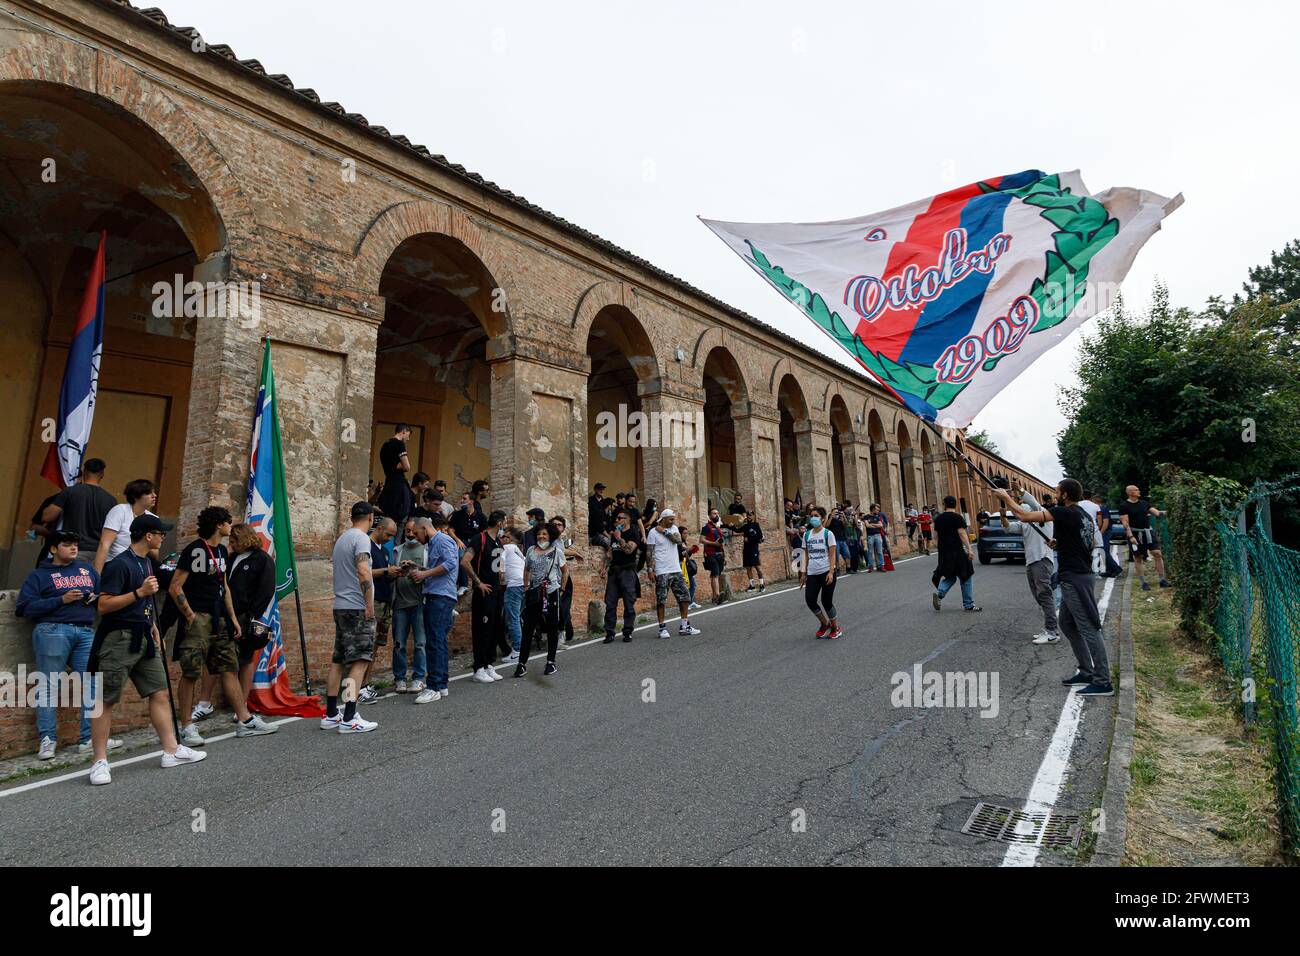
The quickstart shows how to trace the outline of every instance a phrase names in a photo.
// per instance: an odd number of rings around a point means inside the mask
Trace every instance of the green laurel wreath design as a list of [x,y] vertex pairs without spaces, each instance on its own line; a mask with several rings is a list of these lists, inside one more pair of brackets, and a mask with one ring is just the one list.
[[[1044,275],[1034,280],[1029,293],[1039,307],[1040,316],[1029,335],[1062,323],[1086,292],[1088,271],[1092,257],[1119,233],[1119,222],[1093,197],[1072,195],[1069,189],[1061,186],[1059,175],[1050,174],[1008,194],[1042,210],[1040,215],[1057,228],[1052,237],[1054,248],[1046,251]],[[919,397],[936,409],[946,408],[969,383],[941,383],[933,366],[912,362],[898,362],[872,350],[821,297],[771,263],[767,256],[749,240],[745,240],[751,252],[750,262],[797,307],[883,383],[898,392]],[[1004,355],[987,359],[980,368],[990,372]],[[980,182],[983,192],[997,192],[996,187]]]

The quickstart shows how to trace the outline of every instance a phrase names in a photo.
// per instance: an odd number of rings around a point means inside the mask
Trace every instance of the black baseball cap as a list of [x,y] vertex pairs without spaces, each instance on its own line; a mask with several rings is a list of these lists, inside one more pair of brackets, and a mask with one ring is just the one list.
[[129,529],[132,537],[137,539],[148,533],[166,533],[172,530],[173,525],[163,521],[155,515],[145,513],[134,518]]

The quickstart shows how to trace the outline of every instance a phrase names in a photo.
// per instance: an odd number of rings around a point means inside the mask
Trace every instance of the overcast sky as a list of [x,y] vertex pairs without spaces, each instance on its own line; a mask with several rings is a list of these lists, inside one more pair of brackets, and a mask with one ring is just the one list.
[[[1079,168],[1092,193],[1120,184],[1187,198],[1141,253],[1122,290],[1130,304],[1145,304],[1157,277],[1168,283],[1175,303],[1192,305],[1238,290],[1247,270],[1300,233],[1300,193],[1292,184],[1300,137],[1293,104],[1298,8],[1291,4],[810,2],[492,3],[223,0],[159,0],[168,16],[305,87],[457,162],[823,350],[834,362],[848,359],[695,219],[697,215],[732,221],[820,221],[865,215],[982,178],[1034,168],[1052,172]],[[1048,481],[1061,477],[1055,437],[1065,422],[1057,406],[1058,385],[1071,379],[1079,331],[1012,383],[976,418],[1010,458]]]

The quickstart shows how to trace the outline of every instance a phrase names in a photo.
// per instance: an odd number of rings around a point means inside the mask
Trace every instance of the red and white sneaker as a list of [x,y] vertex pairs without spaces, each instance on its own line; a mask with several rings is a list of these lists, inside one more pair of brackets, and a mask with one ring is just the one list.
[[844,632],[840,625],[836,624],[832,630],[827,634],[827,638],[832,640],[841,638]]
[[360,714],[356,714],[350,721],[345,721],[341,719],[338,725],[338,733],[343,734],[352,734],[369,732],[374,730],[378,727],[378,723],[373,721],[369,721],[360,716]]
[[335,711],[332,715],[328,714],[321,718],[319,725],[321,729],[332,730],[337,730],[342,720],[342,711]]
[[821,625],[818,629],[815,636],[818,639],[825,638],[831,629],[831,625],[827,623]]

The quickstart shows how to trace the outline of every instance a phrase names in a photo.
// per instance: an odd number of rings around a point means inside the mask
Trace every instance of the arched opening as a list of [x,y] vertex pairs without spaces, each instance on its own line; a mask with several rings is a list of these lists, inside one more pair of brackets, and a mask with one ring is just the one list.
[[848,437],[852,431],[852,423],[847,407],[841,395],[832,396],[829,414],[832,433],[832,487],[835,501],[840,502],[848,498],[848,485],[845,474],[852,474],[854,465],[852,458],[853,451]]
[[878,414],[873,408],[868,415],[867,429],[872,449],[872,501],[867,504],[877,503],[886,509],[887,503],[882,492],[882,460],[885,454],[877,447],[886,440],[883,424]]
[[591,324],[586,343],[586,353],[592,365],[587,384],[588,442],[588,488],[599,482],[607,486],[606,494],[612,497],[617,492],[637,491],[643,505],[645,496],[662,495],[662,489],[646,489],[645,450],[652,437],[644,422],[638,430],[637,423],[643,410],[639,385],[658,379],[657,365],[652,344],[640,322],[630,310],[622,306],[609,305],[599,311]]
[[780,436],[783,497],[806,503],[812,498],[814,491],[811,487],[805,488],[801,470],[802,463],[796,429],[806,429],[809,423],[808,408],[802,390],[793,375],[785,374],[778,385],[777,402],[780,415]]
[[211,197],[189,165],[157,131],[103,97],[50,83],[8,82],[0,84],[0,288],[4,289],[6,347],[0,355],[0,473],[0,511],[9,519],[0,532],[0,571],[12,587],[34,564],[37,545],[24,539],[33,514],[57,489],[41,475],[76,317],[102,230],[106,235],[105,326],[92,434],[83,456],[106,461],[105,488],[120,499],[128,481],[146,477],[159,488],[158,513],[173,523],[179,516],[196,335],[202,322],[227,322],[189,282],[223,280],[225,230]]
[[913,448],[910,432],[905,421],[899,421],[897,428],[897,441],[899,448],[899,464],[898,471],[899,487],[902,493],[904,506],[917,504],[918,493],[915,463],[913,459]]
[[938,502],[938,495],[935,481],[936,477],[935,468],[930,459],[933,453],[931,444],[927,430],[922,429],[920,435],[920,444],[923,466],[922,474],[923,482],[922,501],[917,503],[918,508],[937,506]]
[[505,331],[505,316],[497,306],[497,284],[481,261],[460,240],[441,234],[428,233],[407,237],[390,255],[381,274],[379,292],[385,303],[384,319],[377,336],[370,477],[378,483],[385,479],[378,452],[400,423],[412,426],[407,446],[412,473],[422,472],[447,482],[448,495],[454,497],[490,475],[492,442],[491,422],[492,376],[485,354],[489,337]]
[[[733,411],[735,403],[748,399],[738,364],[730,351],[718,345],[709,352],[703,369],[706,470],[707,497],[710,507],[716,507],[725,515],[741,486],[736,464],[736,437]],[[753,500],[746,500],[746,504],[753,508]]]

